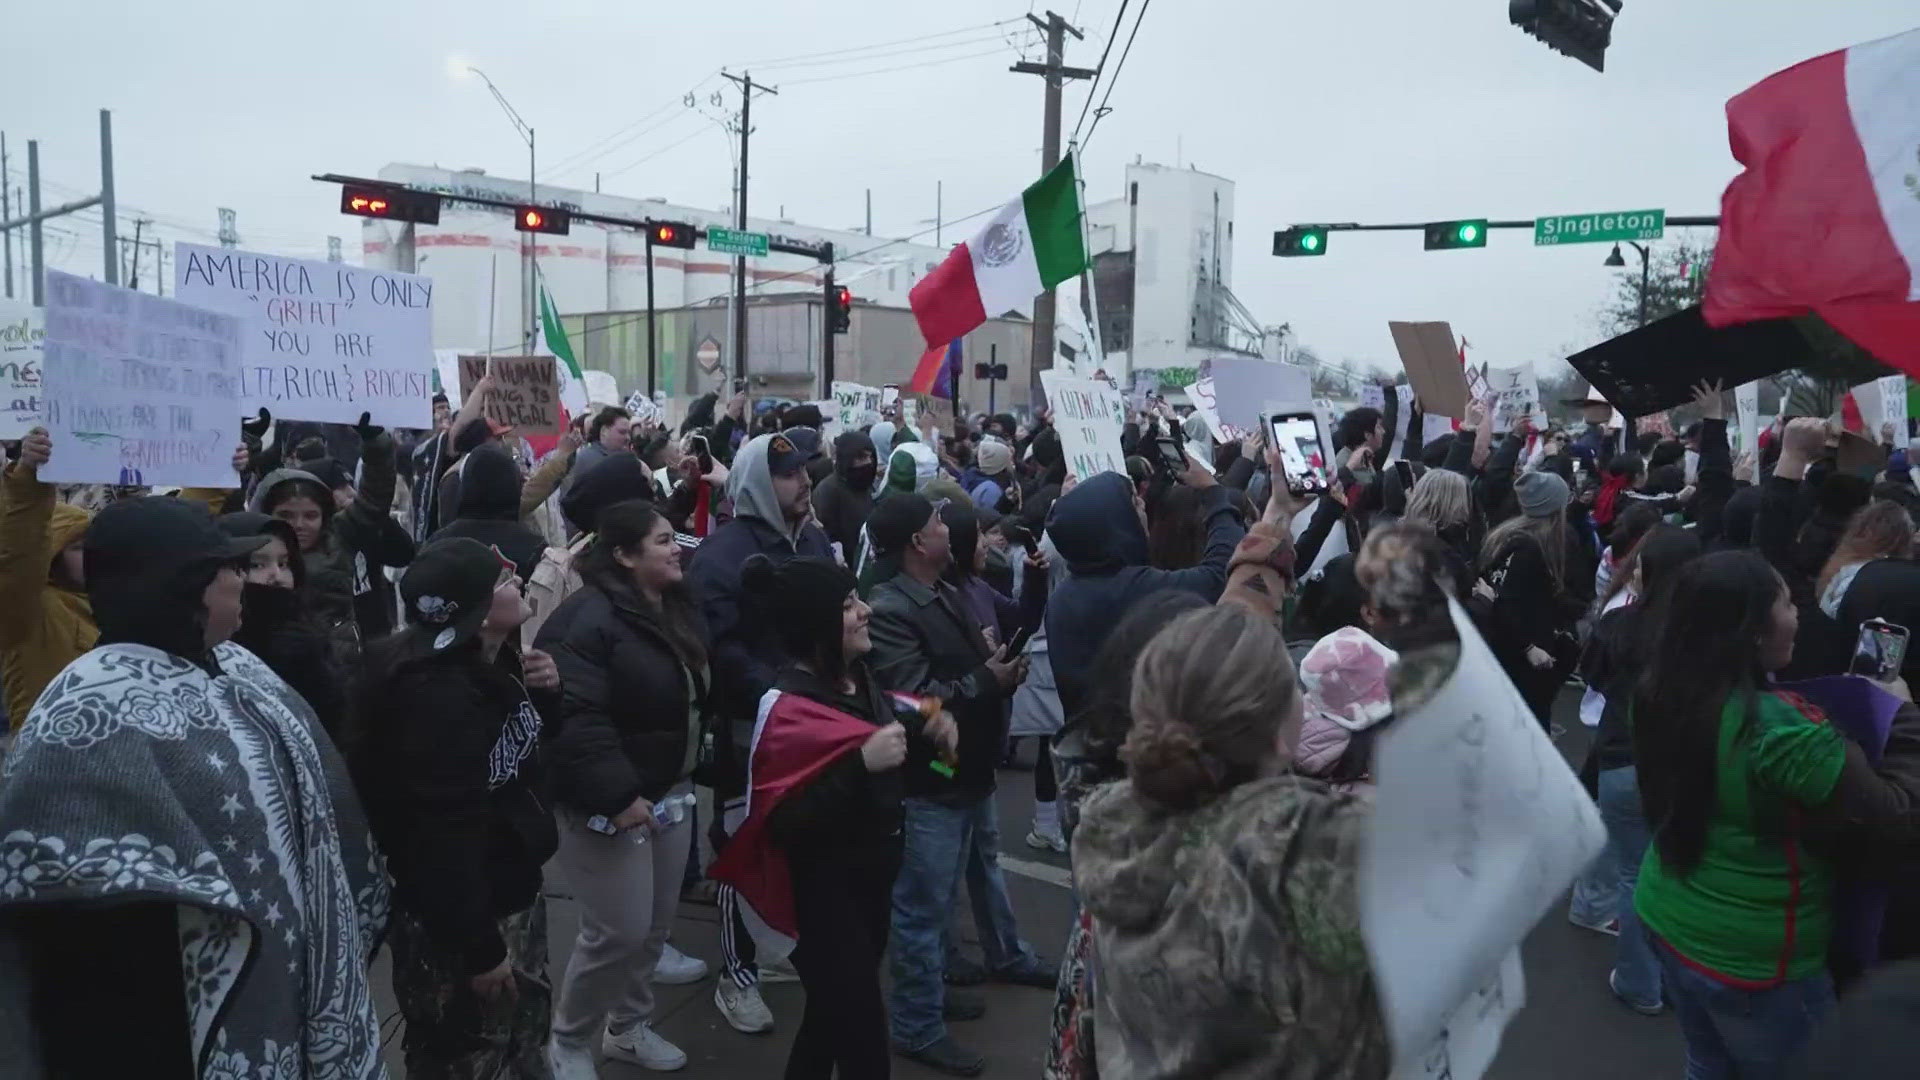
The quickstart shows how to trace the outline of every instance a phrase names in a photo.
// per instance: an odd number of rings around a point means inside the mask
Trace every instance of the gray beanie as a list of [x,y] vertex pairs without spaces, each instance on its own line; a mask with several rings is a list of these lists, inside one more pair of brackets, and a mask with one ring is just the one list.
[[1565,509],[1571,497],[1567,483],[1558,474],[1542,471],[1535,471],[1524,474],[1515,485],[1516,496],[1523,514],[1530,518],[1548,518]]

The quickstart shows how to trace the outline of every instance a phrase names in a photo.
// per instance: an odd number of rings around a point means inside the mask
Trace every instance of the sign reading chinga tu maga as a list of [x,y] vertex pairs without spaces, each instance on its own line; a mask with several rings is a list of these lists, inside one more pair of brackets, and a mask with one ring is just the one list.
[[266,408],[279,418],[351,424],[367,412],[378,427],[430,427],[434,361],[431,320],[432,280],[416,275],[182,243],[176,249],[176,295],[180,300],[239,317],[243,326],[240,366],[242,412]]
[[39,475],[45,481],[126,485],[232,487],[238,483],[230,462],[240,439],[238,359],[243,333],[240,319],[180,302],[50,271],[46,283],[46,336],[44,340],[44,410],[54,454]]

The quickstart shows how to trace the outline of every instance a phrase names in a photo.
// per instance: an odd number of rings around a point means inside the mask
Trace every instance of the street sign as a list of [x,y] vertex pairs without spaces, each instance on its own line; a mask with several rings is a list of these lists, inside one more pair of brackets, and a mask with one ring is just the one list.
[[1662,209],[1565,215],[1535,219],[1535,245],[1542,246],[1589,242],[1645,241],[1662,238],[1666,212]]
[[710,336],[701,341],[695,351],[695,358],[700,367],[709,373],[718,370],[721,360],[721,344]]
[[764,233],[747,232],[709,226],[707,230],[707,246],[710,251],[733,255],[756,257],[766,257],[769,253],[769,235]]

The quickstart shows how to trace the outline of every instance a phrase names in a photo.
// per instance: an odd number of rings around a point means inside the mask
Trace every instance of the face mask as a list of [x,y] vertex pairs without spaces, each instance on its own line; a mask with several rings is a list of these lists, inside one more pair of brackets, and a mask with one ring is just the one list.
[[877,474],[877,466],[872,464],[849,467],[847,473],[848,482],[854,487],[863,488],[871,486]]

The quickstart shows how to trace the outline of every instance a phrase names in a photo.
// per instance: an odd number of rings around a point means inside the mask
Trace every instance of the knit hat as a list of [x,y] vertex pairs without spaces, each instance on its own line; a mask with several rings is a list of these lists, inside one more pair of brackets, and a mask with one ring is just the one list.
[[1515,485],[1516,496],[1523,514],[1531,518],[1548,518],[1564,510],[1570,500],[1570,493],[1567,483],[1559,476],[1549,472],[1535,471],[1524,474]]
[[840,642],[844,600],[857,587],[854,575],[836,560],[811,557],[797,557],[776,562],[763,554],[754,554],[743,565],[740,578],[743,590],[756,602],[760,615],[776,629],[787,652],[796,659],[808,656],[824,642]]
[[997,476],[1007,471],[1012,464],[1013,450],[1004,443],[993,439],[988,439],[980,444],[976,453],[977,467],[980,473],[986,476]]

